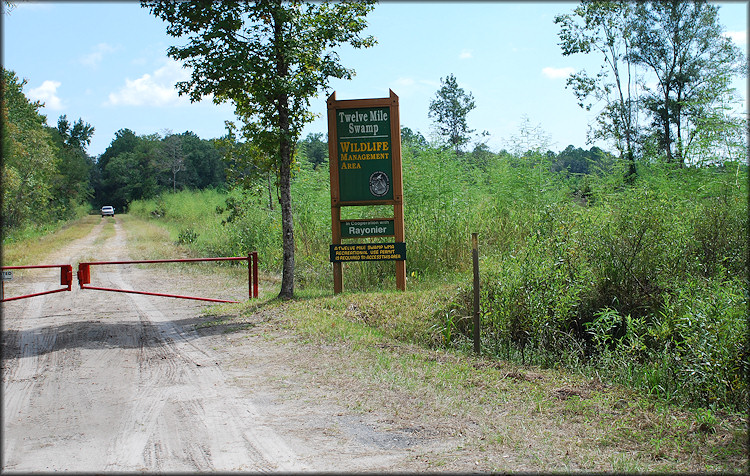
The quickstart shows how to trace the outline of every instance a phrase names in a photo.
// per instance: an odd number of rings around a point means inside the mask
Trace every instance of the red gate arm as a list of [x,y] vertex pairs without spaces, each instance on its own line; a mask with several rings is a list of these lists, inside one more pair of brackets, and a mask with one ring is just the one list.
[[8,266],[4,266],[0,267],[3,270],[26,269],[37,269],[60,268],[60,283],[66,288],[63,288],[24,295],[8,298],[3,297],[0,302],[5,302],[32,297],[67,291],[71,291],[72,279],[72,265],[67,264],[63,265],[30,265]]
[[81,285],[82,289],[96,290],[125,293],[137,294],[154,296],[186,299],[224,303],[239,303],[239,301],[217,299],[211,298],[197,297],[180,295],[161,293],[120,289],[91,286],[85,286]]
[[168,259],[146,260],[109,261],[91,262],[80,262],[77,274],[80,288],[85,289],[127,293],[167,297],[214,302],[233,303],[238,303],[238,301],[170,294],[100,287],[96,286],[90,286],[91,280],[91,276],[90,267],[96,265],[148,264],[155,263],[222,261],[239,261],[248,260],[249,288],[249,298],[258,298],[258,261],[257,252],[250,252],[247,257],[227,257],[205,258]]

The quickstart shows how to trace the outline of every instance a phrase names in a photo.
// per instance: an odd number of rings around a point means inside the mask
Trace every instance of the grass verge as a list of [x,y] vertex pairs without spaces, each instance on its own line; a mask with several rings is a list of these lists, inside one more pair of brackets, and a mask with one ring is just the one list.
[[2,255],[2,262],[4,266],[18,266],[42,264],[44,257],[64,247],[70,242],[87,236],[96,225],[100,224],[102,218],[97,215],[88,215],[82,218],[70,222],[53,232],[41,236],[33,235],[3,244]]
[[[559,370],[502,362],[458,351],[447,351],[431,344],[440,340],[438,309],[453,293],[447,288],[428,292],[342,294],[337,296],[311,294],[286,303],[273,299],[252,302],[231,309],[220,308],[205,325],[225,327],[226,332],[244,332],[261,324],[291,332],[319,360],[311,370],[350,408],[364,412],[379,410],[411,420],[440,434],[463,439],[462,448],[444,455],[445,461],[433,461],[435,468],[471,454],[478,467],[493,471],[520,470],[536,471],[705,472],[740,473],[747,470],[747,429],[743,415],[723,413],[709,414],[683,410],[624,388]],[[300,359],[299,365],[305,367],[307,359]]]

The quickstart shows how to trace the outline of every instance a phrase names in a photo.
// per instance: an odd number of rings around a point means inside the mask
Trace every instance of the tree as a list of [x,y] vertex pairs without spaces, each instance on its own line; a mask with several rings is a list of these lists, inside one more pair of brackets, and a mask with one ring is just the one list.
[[23,225],[34,219],[43,220],[49,217],[47,204],[51,196],[51,179],[57,172],[58,160],[48,132],[45,127],[46,119],[38,110],[43,106],[39,101],[31,102],[22,92],[27,80],[19,80],[14,72],[2,67],[2,99],[0,103],[2,107],[2,177],[3,193],[1,223],[3,232]]
[[421,133],[417,131],[412,131],[408,126],[402,126],[400,132],[401,138],[402,148],[409,148],[417,150],[425,150],[428,146],[428,142]]
[[278,183],[274,183],[273,177],[276,176],[274,164],[267,153],[263,151],[256,145],[249,141],[243,142],[237,139],[235,125],[227,120],[227,134],[216,142],[223,151],[223,159],[226,165],[227,182],[231,185],[240,187],[246,190],[254,191],[259,195],[267,191],[268,199],[268,210],[274,210],[273,197],[274,188],[278,193]]
[[446,138],[447,142],[453,147],[456,153],[460,153],[461,147],[469,141],[469,135],[474,131],[469,129],[466,120],[467,114],[475,108],[473,95],[460,88],[454,75],[450,74],[446,79],[441,79],[441,87],[436,93],[436,98],[430,102],[428,116],[434,119],[438,133]]
[[95,130],[89,123],[84,123],[80,117],[71,128],[66,115],[59,116],[57,129],[65,145],[85,152],[90,142]]
[[312,163],[315,170],[320,164],[325,163],[328,159],[328,148],[327,141],[323,141],[324,134],[320,133],[310,133],[304,140],[300,142],[301,149],[308,161]]
[[701,114],[696,114],[693,126],[688,134],[688,139],[685,144],[684,157],[686,162],[703,165],[707,164],[724,162],[724,160],[747,163],[747,141],[748,121],[746,117],[739,116],[733,112],[729,101],[718,100],[712,108],[705,107]]
[[356,48],[373,46],[374,38],[360,35],[367,24],[363,17],[374,7],[373,1],[304,3],[297,0],[286,2],[279,0],[251,2],[174,2],[165,0],[141,2],[153,14],[168,23],[167,33],[174,37],[187,37],[187,45],[170,47],[167,54],[192,69],[191,79],[178,83],[180,94],[188,94],[193,102],[211,94],[216,103],[231,101],[243,125],[241,131],[245,138],[267,153],[278,173],[282,226],[283,259],[280,298],[292,298],[294,293],[294,232],[291,199],[291,178],[295,146],[303,126],[314,118],[308,110],[310,100],[328,86],[329,78],[350,79],[354,72],[342,66],[333,48],[346,43]]
[[685,147],[689,140],[685,133],[687,127],[700,125],[716,104],[731,92],[728,85],[732,75],[744,72],[746,67],[742,53],[728,38],[723,36],[721,26],[718,22],[718,7],[702,1],[684,2],[676,0],[638,3],[635,8],[635,14],[631,27],[633,35],[632,61],[645,67],[655,76],[657,84],[656,91],[650,91],[644,103],[651,114],[658,129],[659,144],[668,161],[684,165]]
[[156,134],[140,136],[132,150],[124,151],[113,157],[108,161],[103,171],[103,181],[107,191],[106,202],[120,210],[125,210],[133,200],[154,198],[160,191],[158,180],[160,165],[158,161],[161,145],[160,137]]
[[91,173],[94,166],[93,159],[85,152],[94,132],[94,127],[79,118],[71,127],[66,115],[61,115],[58,120],[56,128],[47,128],[53,143],[56,147],[56,154],[58,158],[58,170],[52,181],[53,192],[50,205],[57,213],[59,218],[69,218],[73,216],[75,207],[89,201],[93,196],[93,189],[91,183]]
[[97,161],[94,173],[95,179],[93,182],[95,194],[95,205],[98,206],[112,204],[112,198],[116,192],[114,188],[116,182],[113,177],[110,177],[107,168],[110,161],[114,158],[124,153],[133,152],[137,146],[140,140],[136,134],[131,130],[126,128],[118,130],[115,134],[115,137],[105,151],[99,157]]
[[490,149],[485,142],[478,142],[471,153],[468,157],[468,162],[481,169],[486,170],[496,156]]
[[176,192],[177,173],[184,170],[185,166],[185,157],[182,148],[182,138],[178,135],[173,134],[170,130],[165,136],[162,141],[160,153],[165,168],[171,172],[172,193]]
[[100,167],[105,167],[108,161],[112,158],[124,152],[132,152],[138,144],[139,139],[135,132],[127,128],[125,128],[117,131],[114,138],[103,154],[102,153],[97,162]]
[[193,132],[187,131],[180,135],[181,141],[181,147],[184,154],[185,167],[184,176],[185,185],[190,188],[204,189],[208,187],[220,187],[224,186],[226,182],[225,173],[225,165],[214,141],[201,139]]
[[565,171],[567,175],[575,175],[599,173],[610,169],[613,162],[612,157],[606,152],[595,146],[588,151],[570,145],[558,154],[551,168],[552,172],[560,172]]
[[630,58],[631,38],[628,23],[633,13],[634,4],[626,1],[595,1],[585,0],[574,10],[573,14],[558,15],[554,22],[560,26],[559,38],[563,55],[599,53],[602,57],[603,63],[599,73],[593,78],[583,71],[571,75],[567,81],[567,87],[571,87],[579,102],[579,106],[590,111],[593,105],[589,100],[591,96],[598,101],[604,101],[604,106],[597,117],[598,128],[594,129],[590,139],[611,139],[620,153],[620,157],[628,159],[629,167],[627,177],[636,174],[634,147],[637,130],[636,73]]

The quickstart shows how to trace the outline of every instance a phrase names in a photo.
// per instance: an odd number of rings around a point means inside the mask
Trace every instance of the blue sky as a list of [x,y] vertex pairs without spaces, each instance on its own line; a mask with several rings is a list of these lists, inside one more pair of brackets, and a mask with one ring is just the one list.
[[[570,144],[587,148],[586,131],[595,114],[578,108],[573,92],[565,88],[566,75],[581,68],[596,74],[602,61],[595,55],[565,57],[560,54],[558,28],[553,21],[557,14],[570,13],[579,2],[518,3],[502,2],[387,2],[379,4],[368,17],[368,33],[378,38],[378,45],[368,50],[340,49],[342,63],[358,72],[352,81],[334,80],[312,105],[312,111],[321,116],[303,132],[326,132],[325,100],[334,89],[338,99],[387,97],[391,88],[399,97],[401,124],[430,137],[433,126],[427,111],[443,77],[454,74],[460,86],[474,95],[476,107],[467,117],[470,128],[489,132],[488,146],[493,150],[508,148],[524,116],[549,136],[551,150],[560,151]],[[205,140],[224,135],[224,121],[234,119],[231,104],[215,105],[209,101],[191,104],[186,97],[178,97],[174,83],[188,78],[188,72],[166,55],[166,48],[179,41],[166,35],[165,24],[135,2],[17,2],[17,7],[3,15],[3,65],[28,81],[24,89],[27,96],[46,103],[42,111],[52,126],[63,113],[72,121],[81,118],[96,128],[88,153],[98,157],[111,142],[117,129],[128,128],[139,134],[192,131]],[[744,2],[719,2],[721,22],[727,32],[746,52],[747,44],[748,3]],[[747,84],[743,78],[735,84],[742,96],[746,98]]]

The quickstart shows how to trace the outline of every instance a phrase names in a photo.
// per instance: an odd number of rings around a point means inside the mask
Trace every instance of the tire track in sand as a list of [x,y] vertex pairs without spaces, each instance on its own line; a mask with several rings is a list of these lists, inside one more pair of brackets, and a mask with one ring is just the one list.
[[[291,449],[276,433],[248,396],[238,394],[208,353],[192,343],[198,334],[184,330],[174,322],[198,314],[200,304],[164,298],[76,289],[72,292],[12,302],[18,305],[4,307],[6,338],[16,340],[8,346],[17,350],[14,355],[3,356],[4,373],[5,415],[13,417],[4,423],[3,469],[14,471],[40,470],[105,471],[219,471],[234,470],[257,471],[292,471],[305,469]],[[94,249],[105,220],[88,235],[54,257],[74,264],[82,256],[96,256],[96,250],[108,250],[103,260],[128,259],[125,235],[119,219],[115,221],[115,236]],[[131,266],[104,266],[96,271],[96,283],[132,290],[132,283],[159,282],[158,273]]]
[[[22,422],[34,395],[40,392],[36,389],[42,385],[46,377],[45,372],[51,367],[49,354],[55,345],[57,334],[49,327],[44,327],[49,301],[62,298],[59,293],[55,295],[45,295],[2,304],[3,318],[3,416],[4,426],[11,422]],[[78,257],[76,250],[90,248],[103,229],[104,222],[99,222],[88,235],[72,242],[65,249],[46,257],[45,262],[55,264],[68,264]],[[3,456],[2,465],[5,469],[11,461],[18,441],[7,436],[3,438]],[[42,280],[20,285],[16,295],[44,292],[48,287]],[[30,270],[29,274],[39,280],[50,276],[53,280],[58,276],[52,270]],[[11,348],[17,352],[14,358],[8,358],[7,354]],[[16,342],[5,342],[9,335],[16,336]],[[13,320],[13,326],[7,329],[6,322]]]

